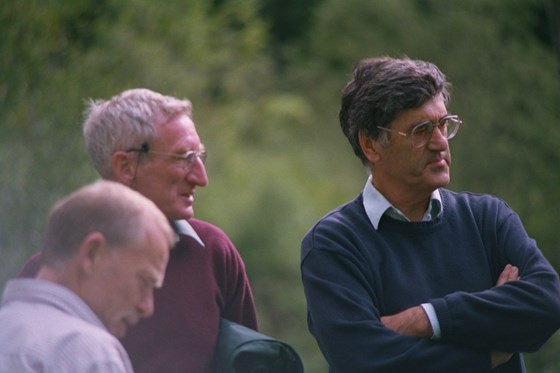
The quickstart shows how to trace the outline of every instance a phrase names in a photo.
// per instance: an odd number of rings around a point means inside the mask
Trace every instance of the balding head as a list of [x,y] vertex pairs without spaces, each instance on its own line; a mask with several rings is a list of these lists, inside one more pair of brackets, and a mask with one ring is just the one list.
[[41,280],[54,282],[71,290],[85,302],[105,325],[108,331],[119,338],[124,336],[128,328],[142,318],[150,316],[154,311],[153,290],[162,286],[170,248],[174,242],[174,234],[168,221],[154,203],[137,192],[121,184],[110,181],[98,181],[74,192],[56,204],[49,215],[43,250],[44,263],[37,276]]
[[72,257],[75,252],[87,236],[93,232],[99,232],[104,236],[109,247],[119,247],[130,243],[143,241],[146,226],[157,226],[165,235],[171,247],[173,243],[174,236],[167,219],[154,203],[137,192],[119,183],[108,181],[99,181],[83,187],[61,200],[54,206],[49,215],[44,241],[44,264],[54,266]]

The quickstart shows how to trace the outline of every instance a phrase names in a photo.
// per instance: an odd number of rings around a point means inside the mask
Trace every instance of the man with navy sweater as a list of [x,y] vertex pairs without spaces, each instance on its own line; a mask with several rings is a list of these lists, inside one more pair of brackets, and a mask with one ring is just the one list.
[[309,230],[301,243],[301,270],[308,308],[308,324],[333,372],[526,372],[521,353],[537,351],[560,328],[560,282],[556,272],[526,232],[517,214],[503,201],[493,196],[470,193],[458,193],[445,189],[450,180],[451,157],[448,141],[456,135],[462,122],[458,116],[448,112],[449,84],[437,66],[424,61],[381,57],[360,60],[354,68],[352,77],[343,90],[340,117],[341,128],[359,159],[371,172],[364,189],[355,199],[327,214]]

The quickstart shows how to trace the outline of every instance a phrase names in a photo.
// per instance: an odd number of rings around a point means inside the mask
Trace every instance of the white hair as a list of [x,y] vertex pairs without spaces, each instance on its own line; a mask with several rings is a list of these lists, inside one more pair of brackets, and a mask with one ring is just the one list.
[[87,104],[87,108],[84,113],[85,120],[83,126],[84,136],[87,150],[94,167],[103,178],[113,179],[111,164],[111,158],[115,151],[141,147],[142,144],[151,141],[155,135],[156,127],[166,123],[179,114],[185,114],[192,118],[192,105],[189,100],[166,96],[147,89],[132,89],[123,92],[106,101],[90,99]]

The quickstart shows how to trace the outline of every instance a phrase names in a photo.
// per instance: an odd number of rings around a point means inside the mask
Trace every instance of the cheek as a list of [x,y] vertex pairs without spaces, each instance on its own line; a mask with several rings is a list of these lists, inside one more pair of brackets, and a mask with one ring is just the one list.
[[142,194],[155,201],[165,200],[170,195],[174,193],[174,188],[180,184],[183,179],[183,171],[176,168],[161,168],[163,169],[155,170],[151,173],[145,173],[137,179],[136,190]]
[[135,274],[129,270],[133,265],[129,260],[122,258],[114,258],[114,262],[120,262],[121,265],[114,266],[106,275],[104,281],[105,281],[104,285],[108,302],[108,308],[114,311],[124,306],[130,299],[136,289],[137,288],[133,286],[137,283]]
[[147,183],[156,184],[165,184],[174,183],[183,178],[184,172],[181,168],[174,164],[170,162],[154,162],[147,165],[142,170],[141,176]]
[[139,287],[139,283],[138,279],[136,275],[132,273],[127,274],[123,273],[117,281],[119,281],[113,285],[116,301],[115,299],[115,303],[119,303],[120,300],[122,304],[130,301],[130,299],[134,298],[138,292]]
[[122,308],[122,298],[120,290],[110,283],[104,283],[103,286],[98,286],[99,290],[94,296],[93,293],[90,305],[92,309],[109,329],[113,328],[119,318],[120,311]]
[[122,283],[117,287],[113,287],[111,295],[106,305],[106,317],[114,324],[118,325],[121,321],[124,318],[132,312],[135,307],[135,304],[138,292],[137,287],[133,287]]
[[169,195],[173,195],[184,180],[184,174],[183,170],[176,167],[170,167],[164,172],[160,172],[156,175],[156,179],[153,186],[156,193],[161,193]]
[[396,170],[417,170],[422,162],[423,157],[421,153],[416,151],[410,151],[410,149],[402,149],[392,154],[392,167]]

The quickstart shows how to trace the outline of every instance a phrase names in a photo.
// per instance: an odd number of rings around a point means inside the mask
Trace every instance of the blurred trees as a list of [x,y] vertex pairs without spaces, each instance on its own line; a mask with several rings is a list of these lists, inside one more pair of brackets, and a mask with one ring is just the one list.
[[[560,261],[555,233],[560,199],[557,146],[560,142],[560,49],[559,0],[401,0],[383,1],[347,0],[310,0],[305,2],[273,0],[194,0],[186,1],[112,0],[24,0],[0,5],[0,130],[0,286],[15,273],[27,256],[38,249],[46,214],[53,201],[77,187],[96,178],[83,149],[81,116],[85,98],[107,98],[129,87],[145,87],[193,100],[197,128],[209,151],[208,168],[211,183],[197,194],[196,215],[222,227],[232,238],[244,258],[254,288],[262,331],[291,342],[301,352],[308,372],[325,372],[325,365],[305,322],[305,303],[299,277],[299,241],[307,229],[323,214],[358,194],[365,181],[365,173],[340,132],[337,122],[339,93],[357,59],[380,54],[426,59],[439,65],[454,85],[451,111],[460,115],[466,124],[452,144],[454,159],[451,189],[493,193],[505,199],[519,213],[527,229],[558,270]],[[557,353],[560,343],[557,335],[542,351],[527,356],[530,372],[558,371],[560,363]]]

